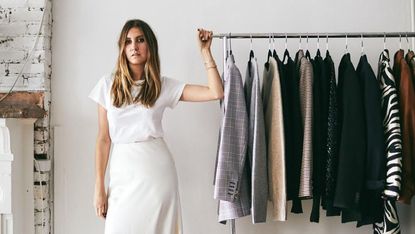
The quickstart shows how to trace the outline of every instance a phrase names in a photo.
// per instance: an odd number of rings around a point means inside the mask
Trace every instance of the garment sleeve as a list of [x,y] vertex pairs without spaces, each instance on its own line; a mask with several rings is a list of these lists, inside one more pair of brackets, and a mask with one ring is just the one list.
[[102,106],[103,108],[107,109],[107,97],[109,94],[108,85],[106,81],[106,77],[102,77],[91,91],[88,96],[91,99]]
[[184,88],[186,84],[185,83],[178,80],[165,77],[164,79],[164,83],[165,87],[164,88],[167,95],[166,94],[167,100],[167,106],[171,108],[172,109],[177,105],[183,92]]

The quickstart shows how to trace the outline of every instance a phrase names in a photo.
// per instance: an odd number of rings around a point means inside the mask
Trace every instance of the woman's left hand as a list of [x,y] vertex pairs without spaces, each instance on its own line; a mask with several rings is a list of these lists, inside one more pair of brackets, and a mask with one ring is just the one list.
[[213,32],[202,28],[199,28],[198,31],[198,38],[199,44],[201,51],[206,50],[210,50],[210,46],[211,46]]

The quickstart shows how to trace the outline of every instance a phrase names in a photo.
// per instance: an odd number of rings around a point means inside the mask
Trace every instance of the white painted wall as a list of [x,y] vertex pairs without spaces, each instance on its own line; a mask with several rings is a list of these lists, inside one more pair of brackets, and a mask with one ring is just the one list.
[[10,132],[11,151],[14,156],[14,159],[12,163],[12,205],[14,234],[30,234],[34,233],[34,211],[33,188],[33,121],[12,119],[7,119],[6,124]]
[[[188,83],[206,84],[206,76],[195,38],[197,27],[205,27],[216,32],[314,32],[405,31],[411,29],[410,1],[369,0],[365,1],[273,1],[269,0],[247,1],[194,0],[176,1],[125,1],[55,0],[53,4],[52,57],[52,122],[55,128],[55,234],[89,233],[103,233],[104,222],[95,217],[92,204],[94,184],[94,148],[97,129],[97,106],[86,97],[100,77],[112,71],[117,55],[116,42],[120,31],[126,19],[139,18],[146,20],[153,28],[159,39],[162,73]],[[164,121],[167,142],[174,155],[179,175],[185,233],[196,234],[229,233],[229,227],[217,223],[217,203],[213,198],[213,188],[212,183],[220,115],[218,102],[196,104],[183,102],[173,111],[167,111]],[[310,202],[307,202],[304,215],[289,215],[286,223],[269,222],[265,224],[255,225],[250,224],[250,217],[237,220],[238,233],[321,233],[371,233],[371,226],[356,229],[354,224],[340,224],[339,217],[321,218],[321,224],[309,224]],[[237,63],[244,74],[249,48],[249,40],[233,40],[232,44]],[[377,58],[383,47],[383,39],[365,39],[365,50],[373,66],[377,65]],[[415,206],[400,208],[403,233],[415,233],[415,226],[409,222],[415,215]],[[344,49],[344,39],[331,39],[330,48],[337,67]],[[260,64],[264,64],[268,47],[267,40],[254,40],[254,48]],[[360,40],[349,38],[349,50],[352,54],[353,61],[357,63],[360,53]],[[222,41],[215,39],[212,50],[218,64],[222,64]],[[398,39],[389,39],[386,46],[393,52],[398,49]],[[298,48],[298,41],[290,39],[288,45],[293,56]],[[284,39],[278,39],[276,46],[281,55],[284,46]],[[310,40],[309,48],[314,55],[317,40]],[[326,48],[323,40],[320,48]],[[303,48],[307,47],[303,39]]]

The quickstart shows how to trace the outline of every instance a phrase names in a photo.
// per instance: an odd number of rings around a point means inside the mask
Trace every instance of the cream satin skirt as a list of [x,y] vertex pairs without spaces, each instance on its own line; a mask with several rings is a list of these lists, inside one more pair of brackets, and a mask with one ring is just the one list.
[[166,144],[162,138],[157,138],[152,140],[141,142],[125,144],[114,144],[109,166],[109,170],[110,178],[108,196],[108,209],[105,224],[105,234],[182,234],[182,229],[181,210],[177,176],[175,165],[170,152]]

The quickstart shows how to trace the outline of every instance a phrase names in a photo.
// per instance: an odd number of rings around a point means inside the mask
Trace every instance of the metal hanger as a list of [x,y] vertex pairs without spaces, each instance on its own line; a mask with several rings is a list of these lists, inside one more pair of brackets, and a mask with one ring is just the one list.
[[384,33],[384,41],[383,39],[384,50],[386,50],[386,33]]
[[251,59],[255,57],[254,54],[253,47],[252,34],[250,34],[250,49],[249,58],[249,62],[251,62]]
[[272,33],[272,45],[274,51],[275,49],[275,40],[274,33]]
[[250,51],[254,50],[253,49],[253,45],[252,47],[253,42],[252,38],[252,34],[250,34]]
[[410,51],[410,45],[407,33],[406,35],[406,39],[407,43],[408,51]]
[[231,37],[231,32],[229,32],[229,45],[230,51],[230,55],[232,55],[232,50]]
[[364,43],[363,38],[363,34],[361,34],[361,56],[363,56],[365,54],[364,49]]
[[267,63],[269,63],[269,59],[272,55],[271,48],[271,33],[269,33],[269,48],[267,58]]
[[400,33],[399,36],[399,49],[402,50],[402,38]]
[[288,36],[286,32],[285,35],[285,49],[282,62],[284,65],[287,58],[287,62],[289,57],[289,52],[287,47],[288,41]]
[[326,52],[330,51],[329,50],[329,43],[328,34],[326,34]]
[[309,50],[309,45],[308,41],[309,43],[309,37],[307,32],[306,37],[306,50],[305,57],[310,60],[311,60],[311,56]]
[[275,37],[274,33],[272,33],[273,47],[273,53],[272,55],[276,60],[278,56],[275,48]]
[[285,33],[285,50],[287,50],[287,44],[288,38],[287,33]]
[[321,49],[320,48],[320,41],[319,32],[317,35],[317,50]]
[[346,33],[345,36],[345,53],[346,53],[350,52],[348,50],[348,37]]
[[303,49],[302,48],[302,39],[300,34],[299,39],[299,50]]

